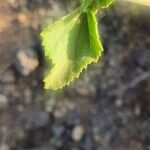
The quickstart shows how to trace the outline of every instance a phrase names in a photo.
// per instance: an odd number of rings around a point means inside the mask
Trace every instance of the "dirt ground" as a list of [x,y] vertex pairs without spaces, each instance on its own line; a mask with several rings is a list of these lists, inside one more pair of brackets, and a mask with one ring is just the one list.
[[2,0],[0,3],[0,150],[150,150],[150,35],[150,22],[149,17],[150,13],[149,8],[125,3],[116,3],[107,10],[104,10],[98,14],[99,25],[101,38],[105,49],[102,57],[97,64],[92,64],[84,71],[82,75],[69,86],[59,91],[43,90],[43,77],[46,70],[43,52],[39,35],[43,27],[64,15],[75,7],[74,1],[60,0]]

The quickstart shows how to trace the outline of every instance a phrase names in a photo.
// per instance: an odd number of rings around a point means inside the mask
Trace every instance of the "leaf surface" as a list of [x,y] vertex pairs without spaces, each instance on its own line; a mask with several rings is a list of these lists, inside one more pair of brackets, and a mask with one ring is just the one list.
[[99,2],[99,6],[102,8],[110,7],[108,6],[110,5],[116,0],[98,0]]
[[100,55],[103,49],[99,40],[96,17],[94,12],[90,10],[87,10],[87,12],[81,12],[77,10],[72,13],[65,17],[64,17],[57,22],[47,27],[41,34],[41,36],[43,40],[43,45],[45,49],[45,54],[49,60],[50,61],[51,59],[53,66],[52,68],[47,75],[44,80],[46,89],[51,88],[56,90],[57,89],[61,88],[67,84],[67,85],[75,78],[79,76],[83,69],[87,67],[87,65],[91,63],[92,62],[97,62]]

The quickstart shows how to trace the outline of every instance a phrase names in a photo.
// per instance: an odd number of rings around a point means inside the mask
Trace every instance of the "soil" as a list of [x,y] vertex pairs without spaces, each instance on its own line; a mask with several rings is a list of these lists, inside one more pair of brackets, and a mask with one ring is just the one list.
[[[91,64],[82,74],[79,79],[76,79],[71,85],[66,87],[59,91],[43,90],[43,77],[46,70],[43,52],[39,35],[43,27],[64,15],[76,6],[73,1],[51,0],[6,0],[0,2],[0,150],[99,150],[150,150],[150,55],[150,23],[149,16],[150,12],[148,8],[127,3],[116,3],[108,9],[103,11],[98,14],[99,25],[101,38],[104,46],[104,51],[103,55],[97,64]],[[31,62],[29,66],[26,62]]]

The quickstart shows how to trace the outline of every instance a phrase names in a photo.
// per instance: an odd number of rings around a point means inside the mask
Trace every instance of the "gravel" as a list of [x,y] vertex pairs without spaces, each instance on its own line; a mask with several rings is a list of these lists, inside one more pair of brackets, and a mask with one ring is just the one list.
[[39,64],[38,58],[37,55],[33,50],[33,49],[26,48],[28,49],[23,49],[19,50],[16,57],[15,66],[17,70],[18,70],[21,75],[26,76],[28,75],[36,69]]

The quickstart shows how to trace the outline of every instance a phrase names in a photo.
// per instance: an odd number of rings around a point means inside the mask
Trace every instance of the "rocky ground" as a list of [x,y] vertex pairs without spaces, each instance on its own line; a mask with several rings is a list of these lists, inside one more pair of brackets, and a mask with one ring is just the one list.
[[39,34],[43,25],[52,22],[69,11],[75,6],[71,1],[51,0],[6,0],[0,2],[0,150],[98,150],[150,150],[150,56],[150,23],[147,15],[150,12],[144,13],[139,7],[126,4],[116,4],[108,10],[105,10],[98,15],[100,27],[100,31],[105,51],[100,61],[96,64],[91,64],[85,72],[74,82],[69,86],[60,91],[55,92],[50,90],[46,92],[43,88],[44,60]]

